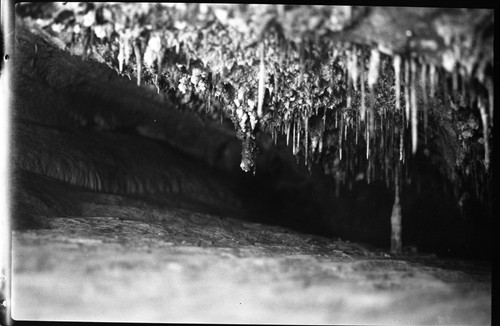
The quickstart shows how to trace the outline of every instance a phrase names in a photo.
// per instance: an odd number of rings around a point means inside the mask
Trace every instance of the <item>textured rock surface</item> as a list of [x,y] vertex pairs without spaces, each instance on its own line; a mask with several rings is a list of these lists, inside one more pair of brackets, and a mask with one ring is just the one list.
[[[104,64],[70,55],[48,43],[47,37],[35,36],[20,24],[16,32],[18,54],[15,61],[18,81],[13,89],[16,102],[12,111],[14,126],[13,142],[15,167],[93,189],[111,192],[145,194],[158,200],[179,202],[190,199],[216,208],[240,206],[253,220],[284,225],[305,231],[331,236],[341,236],[388,247],[389,221],[392,198],[381,183],[365,184],[362,173],[354,180],[347,180],[340,192],[332,179],[324,177],[320,167],[312,167],[312,177],[302,164],[297,165],[283,138],[278,139],[275,146],[270,138],[263,135],[259,142],[261,149],[257,159],[257,174],[253,176],[241,173],[239,166],[241,147],[230,123],[202,119],[191,113],[174,110],[181,104],[172,102],[168,96],[157,94],[155,89],[135,86],[135,82],[117,74]],[[409,162],[411,185],[405,187],[401,196],[403,215],[403,241],[427,251],[489,258],[492,235],[490,210],[475,198],[489,193],[474,193],[474,188],[466,183],[452,185],[447,180],[446,166],[452,167],[457,145],[456,125],[451,124],[448,117],[442,117],[443,138],[439,138],[439,150],[428,157],[420,152]],[[182,189],[186,190],[183,199],[169,199]],[[436,163],[447,157],[451,160],[436,170]],[[454,193],[450,190],[457,186],[465,188],[465,193]],[[488,189],[490,179],[486,177],[481,184]],[[457,208],[452,197],[462,198]],[[468,174],[482,180],[472,169]],[[442,156],[440,150],[451,152]],[[38,193],[50,192],[41,188]],[[200,162],[188,162],[192,158]],[[25,196],[21,190],[19,198]],[[460,217],[459,207],[464,214]]]
[[[174,104],[152,92],[138,88],[127,78],[116,74],[105,65],[81,59],[55,49],[20,26],[17,31],[18,51],[12,113],[12,168],[21,172],[20,183],[12,183],[16,192],[14,203],[30,193],[52,194],[51,186],[44,190],[44,182],[38,181],[31,186],[25,172],[35,173],[41,181],[47,177],[95,191],[142,196],[154,200],[185,206],[187,202],[205,207],[244,215],[253,214],[253,219],[299,227],[307,222],[310,231],[321,229],[327,216],[323,205],[328,195],[320,178],[316,178],[316,185],[305,170],[298,171],[292,156],[267,144],[258,161],[259,174],[255,177],[242,173],[239,168],[241,146],[232,128],[218,122],[203,121],[193,113],[176,111]],[[32,205],[25,200],[15,208],[27,213]],[[24,224],[20,219],[31,220],[25,213],[13,222]],[[57,195],[51,200],[57,208]],[[31,53],[36,46],[37,54]]]
[[[415,153],[425,156],[454,185],[456,202],[466,193],[486,204],[491,202],[491,176],[488,172],[492,147],[493,103],[493,9],[393,7],[196,4],[114,4],[73,3],[61,5],[18,5],[17,10],[21,21],[61,50],[105,63],[150,89],[154,90],[178,105],[205,115],[230,117],[242,143],[241,167],[246,171],[253,171],[260,144],[256,140],[263,131],[275,137],[286,134],[293,146],[293,153],[309,164],[317,163],[338,180],[337,187],[358,178],[368,181],[381,180],[393,186],[394,163],[400,159],[413,170]],[[393,107],[405,107],[406,115]]]
[[[428,168],[427,164],[415,165],[413,186],[401,195],[405,246],[403,255],[390,255],[385,251],[331,237],[336,233],[387,247],[392,194],[385,184],[356,182],[338,191],[336,200],[329,181],[314,167],[310,177],[305,166],[298,166],[282,140],[274,147],[270,139],[262,136],[255,178],[239,171],[241,146],[229,126],[202,120],[194,114],[178,112],[170,99],[117,74],[102,63],[82,60],[54,47],[20,27],[17,32],[17,44],[15,100],[12,113],[12,195],[14,207],[12,310],[15,319],[175,322],[397,324],[491,324],[491,263],[445,259],[424,252],[455,250],[459,254],[489,259],[493,241],[488,237],[489,221],[478,206],[469,214],[475,218],[461,220],[453,212],[451,193],[442,189],[446,173]],[[452,125],[441,147],[458,146]],[[376,8],[369,12],[354,13],[367,22],[381,16]],[[381,29],[381,37],[397,44],[400,32],[389,35]],[[249,221],[287,225],[301,231],[254,223]],[[330,238],[312,235],[307,232],[322,233]]]

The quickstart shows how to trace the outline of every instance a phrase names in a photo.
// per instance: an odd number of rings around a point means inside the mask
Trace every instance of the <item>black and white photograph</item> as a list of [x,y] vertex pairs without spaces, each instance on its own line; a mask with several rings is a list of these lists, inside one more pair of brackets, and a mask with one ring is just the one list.
[[492,293],[492,259],[500,253],[494,236],[496,148],[494,133],[494,8],[481,8],[313,4],[89,2],[2,2],[1,14],[0,221],[0,325],[22,322],[252,324],[377,325],[494,325]]

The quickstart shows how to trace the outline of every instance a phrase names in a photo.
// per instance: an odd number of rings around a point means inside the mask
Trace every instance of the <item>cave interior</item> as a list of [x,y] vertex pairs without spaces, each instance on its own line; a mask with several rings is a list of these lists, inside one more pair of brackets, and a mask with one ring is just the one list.
[[[277,226],[323,239],[361,243],[390,257],[405,257],[418,254],[436,257],[490,261],[495,250],[493,233],[494,121],[493,9],[440,8],[174,3],[18,3],[15,7],[15,37],[11,44],[15,51],[11,71],[11,144],[12,227],[15,231],[48,229],[47,217],[110,214],[128,220],[143,206],[189,210],[261,225]],[[104,207],[111,203],[116,206],[113,211]]]

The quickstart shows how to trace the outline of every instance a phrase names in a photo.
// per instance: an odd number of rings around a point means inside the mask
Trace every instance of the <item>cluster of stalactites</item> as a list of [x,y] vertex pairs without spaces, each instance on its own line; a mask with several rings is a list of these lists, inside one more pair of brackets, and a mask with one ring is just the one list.
[[[434,110],[445,111],[445,116],[451,114],[452,107],[460,106],[479,111],[482,123],[482,139],[478,140],[484,144],[484,166],[488,171],[490,163],[490,139],[493,111],[493,82],[491,77],[485,77],[484,66],[477,66],[475,75],[466,74],[459,65],[450,72],[442,68],[417,57],[396,55],[382,58],[380,52],[375,48],[369,50],[359,46],[351,45],[344,49],[344,55],[340,56],[336,49],[334,57],[341,57],[344,76],[340,79],[345,91],[345,100],[338,107],[324,107],[322,120],[317,118],[319,104],[311,107],[306,106],[300,111],[287,112],[282,120],[280,130],[286,135],[287,145],[291,139],[293,155],[304,155],[306,165],[310,164],[314,153],[323,153],[326,149],[336,148],[336,155],[326,155],[325,170],[345,180],[346,173],[350,172],[359,177],[361,167],[366,166],[366,175],[360,174],[369,181],[374,178],[389,180],[397,160],[404,163],[408,153],[416,154],[420,133],[426,142],[428,136],[429,114]],[[381,102],[377,98],[379,93],[392,93],[393,97],[385,95]],[[361,146],[365,146],[365,162],[360,156]],[[330,113],[333,126],[328,126],[326,116]],[[393,84],[387,84],[387,75],[392,75]],[[343,169],[339,168],[342,161],[347,159]],[[359,99],[357,108],[353,106],[355,99]],[[380,80],[384,80],[384,85],[378,85]],[[382,62],[386,63],[382,70]],[[330,64],[335,64],[335,58]],[[273,138],[277,134],[272,132]]]
[[[488,170],[490,163],[490,137],[493,120],[493,79],[485,73],[486,63],[482,62],[471,69],[466,69],[457,63],[453,66],[437,65],[414,56],[404,56],[396,54],[391,57],[381,54],[378,49],[352,44],[330,44],[332,49],[326,59],[315,52],[322,52],[310,46],[306,55],[307,41],[292,47],[291,42],[278,42],[263,38],[256,48],[257,69],[250,65],[245,67],[250,75],[240,83],[230,78],[223,78],[224,72],[210,71],[210,64],[190,67],[191,57],[196,58],[188,42],[181,43],[169,31],[153,32],[146,35],[135,29],[118,30],[118,51],[116,55],[117,69],[121,73],[129,66],[133,56],[137,78],[137,84],[140,85],[144,66],[157,72],[153,82],[160,93],[159,81],[167,61],[178,70],[185,69],[172,81],[180,93],[193,93],[204,99],[218,99],[226,116],[231,117],[243,143],[242,170],[253,171],[257,145],[256,136],[259,130],[269,131],[275,139],[279,133],[285,135],[294,155],[302,155],[308,165],[321,156],[326,157],[325,171],[339,175],[337,162],[353,159],[348,165],[367,165],[366,178],[370,179],[371,168],[376,165],[370,160],[381,152],[388,157],[379,157],[381,167],[395,159],[404,162],[408,153],[416,153],[419,142],[419,130],[427,137],[430,112],[434,110],[451,110],[451,104],[478,109],[481,119],[484,150],[484,165]],[[184,52],[186,60],[182,65],[165,59],[172,47],[177,55]],[[268,60],[268,53],[276,53],[282,51],[290,51],[280,56],[279,62]],[[356,158],[360,152],[364,153],[365,161]],[[283,56],[293,59],[284,63]],[[386,82],[390,74],[392,85]],[[296,100],[294,93],[302,93]],[[409,148],[405,145],[408,140]]]

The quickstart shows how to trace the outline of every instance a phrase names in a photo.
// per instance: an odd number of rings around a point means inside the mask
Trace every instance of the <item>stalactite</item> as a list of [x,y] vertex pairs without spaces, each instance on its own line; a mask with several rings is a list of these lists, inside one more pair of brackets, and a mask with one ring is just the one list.
[[140,45],[140,40],[135,40],[134,43],[134,52],[136,61],[137,73],[137,84],[139,87],[141,83],[142,65],[142,57]]
[[404,135],[405,125],[403,117],[403,114],[401,114],[401,126],[399,130],[400,139],[399,144],[399,160],[402,161],[404,160]]
[[298,130],[297,133],[297,140],[296,144],[297,148],[297,154],[300,150],[300,140],[302,129],[302,127],[300,123],[297,123]]
[[410,66],[409,59],[406,59],[405,62],[405,77],[404,75],[405,81],[405,88],[404,86],[405,94],[405,108],[406,120],[407,124],[409,123],[410,119]]
[[359,131],[359,113],[357,117],[355,120],[355,145],[358,145]]
[[347,121],[347,123],[344,123],[344,139],[348,140],[347,139],[347,131],[349,126],[350,128],[350,123],[351,119],[348,117],[346,117]]
[[395,106],[397,111],[401,110],[400,109],[400,90],[401,82],[400,78],[401,70],[401,57],[397,54],[394,56],[393,63],[395,74]]
[[124,42],[124,62],[125,66],[128,66],[130,61],[130,58],[132,53],[130,36],[128,32],[125,33]]
[[431,64],[430,63],[429,72],[430,87],[430,91],[429,93],[431,98],[434,98],[435,94],[436,80],[437,75],[436,73],[436,69],[435,65]]
[[279,101],[280,89],[279,81],[280,75],[278,71],[276,69],[273,76],[274,82],[274,88],[273,101],[273,105],[277,105]]
[[357,68],[357,52],[356,54],[357,49],[354,45],[349,51],[348,49],[346,54],[347,58],[347,81],[349,85],[354,87],[355,90],[357,90],[358,66]]
[[343,114],[341,114],[340,127],[338,128],[339,136],[339,159],[342,160],[343,135],[344,123]]
[[305,132],[304,139],[304,143],[305,159],[305,163],[306,165],[308,161],[308,157],[309,147],[308,148],[309,135],[308,116],[307,111],[304,116],[303,122],[304,124],[304,134]]
[[266,72],[264,60],[265,54],[265,47],[264,42],[261,43],[260,56],[260,67],[259,74],[258,93],[257,117],[261,118],[263,114],[263,104],[264,102],[265,88]]
[[348,48],[345,51],[345,55],[344,62],[345,68],[343,68],[344,72],[345,72],[344,77],[345,75],[345,82],[348,86],[351,83],[352,79],[352,58],[351,56],[352,50]]
[[489,137],[489,133],[488,114],[485,105],[485,101],[482,97],[478,97],[478,106],[480,110],[481,117],[483,128],[483,141],[485,154],[484,159],[484,164],[487,171],[489,169],[490,161],[490,156]]
[[375,99],[376,99],[374,91],[374,87],[370,87],[370,98],[369,117],[369,128],[371,137],[374,137],[375,135]]
[[402,220],[400,200],[400,164],[396,163],[395,173],[394,177],[395,193],[395,197],[391,217],[391,251],[393,254],[397,254],[401,253],[402,247]]
[[347,98],[346,101],[346,107],[349,111],[351,109],[352,97],[352,81],[349,77],[348,82]]
[[493,79],[490,77],[488,77],[485,82],[485,85],[488,92],[488,96],[489,102],[488,101],[489,111],[490,125],[493,126],[494,103],[494,86]]
[[[157,75],[161,76],[163,73],[164,69],[163,62],[165,57],[165,53],[166,49],[164,48],[160,48],[160,49],[157,53],[157,59],[156,57],[157,65]],[[162,45],[160,41],[160,46]]]
[[392,120],[390,126],[390,142],[389,153],[392,159],[393,155],[394,150],[397,150],[396,147],[395,135],[397,126],[396,125],[396,116],[397,112],[392,112]]
[[[463,103],[469,103],[468,102],[468,83],[469,77],[467,71],[465,67],[461,66],[460,68],[461,84],[460,90]],[[464,104],[465,107],[466,104]]]
[[416,83],[417,65],[416,60],[412,60],[411,63],[411,120],[412,142],[412,153],[415,154],[417,150],[418,136],[418,127],[417,104]]
[[379,77],[380,61],[380,55],[379,51],[375,48],[374,47],[371,51],[368,79],[367,81],[370,88],[373,88],[374,86],[377,82]]
[[371,100],[370,103],[370,133],[373,138],[374,134],[375,126],[375,116],[374,112],[375,106],[375,86],[378,80],[379,75],[380,63],[380,53],[376,48],[372,48],[371,52],[368,77],[367,81],[370,89]]
[[323,135],[322,133],[319,139],[319,143],[318,147],[319,146],[318,150],[320,154],[322,153],[323,145]]
[[157,73],[155,76],[154,85],[156,86],[157,90],[157,94],[161,93],[160,92],[159,81],[158,82],[159,77]]
[[357,82],[359,73],[358,66],[358,53],[356,45],[355,47],[354,45],[351,56],[352,58],[352,74],[351,72],[352,77],[352,81],[354,89],[357,91]]
[[[369,159],[370,153],[370,131],[368,127],[365,127],[366,133],[366,158]],[[369,112],[368,114],[370,114]]]
[[421,82],[423,101],[424,124],[424,128],[425,140],[427,143],[427,138],[428,118],[428,108],[427,87],[427,66],[424,62],[422,65],[421,72]]
[[300,64],[298,80],[298,86],[301,86],[303,81],[304,70],[305,66],[304,62],[305,60],[305,48],[304,41],[302,40],[299,45],[299,58]]
[[122,73],[123,71],[123,67],[125,59],[124,47],[125,47],[124,43],[125,41],[123,36],[120,36],[119,39],[119,52],[117,57],[119,66],[119,72]]
[[451,96],[455,99],[457,95],[459,90],[458,89],[458,83],[459,85],[458,79],[459,75],[458,73],[458,69],[456,68],[454,68],[452,72],[452,78],[453,96]]
[[361,56],[361,65],[359,73],[360,75],[361,100],[360,115],[361,121],[365,121],[366,112],[365,99],[365,72],[364,57],[362,53]]

